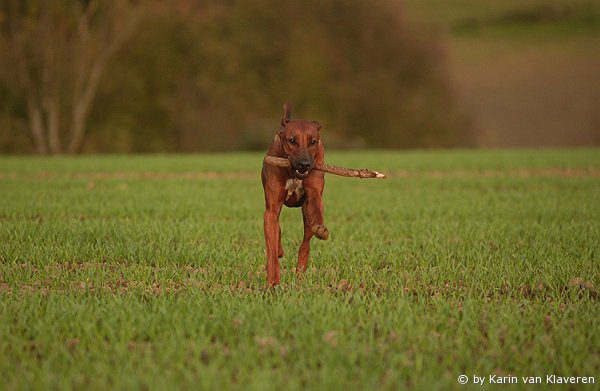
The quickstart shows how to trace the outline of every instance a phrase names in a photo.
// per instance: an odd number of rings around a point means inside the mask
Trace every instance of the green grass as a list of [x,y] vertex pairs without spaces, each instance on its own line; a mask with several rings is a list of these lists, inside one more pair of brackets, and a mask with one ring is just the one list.
[[0,376],[3,389],[324,389],[407,389],[430,390],[463,389],[455,380],[459,374],[486,376],[490,374],[592,376],[600,383],[600,309],[596,290],[600,281],[600,149],[577,150],[390,152],[328,153],[329,163],[386,170],[391,178],[381,182],[328,176],[325,191],[326,222],[331,234],[329,242],[314,241],[308,272],[300,280],[291,273],[302,232],[300,211],[285,209],[282,218],[284,248],[282,285],[273,291],[265,291],[264,250],[262,228],[263,199],[259,176],[262,154],[79,157],[69,158],[0,157]]

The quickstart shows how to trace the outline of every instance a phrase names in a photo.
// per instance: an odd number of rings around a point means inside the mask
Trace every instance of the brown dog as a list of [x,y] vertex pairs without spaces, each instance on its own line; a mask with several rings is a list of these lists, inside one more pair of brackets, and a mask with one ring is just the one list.
[[266,209],[264,216],[264,229],[266,245],[267,263],[267,279],[269,286],[276,285],[280,283],[280,273],[279,258],[284,256],[284,252],[281,243],[281,232],[279,224],[279,216],[283,205],[290,207],[302,207],[304,226],[304,237],[299,249],[298,258],[297,272],[302,272],[306,270],[310,248],[310,240],[313,235],[322,240],[326,240],[330,234],[324,224],[324,219],[322,195],[324,187],[324,172],[313,170],[316,164],[324,164],[324,149],[319,132],[321,126],[317,121],[295,120],[290,120],[291,108],[289,104],[285,103],[281,126],[266,155],[290,159],[291,166],[287,168],[277,167],[263,163],[261,174],[265,197]]

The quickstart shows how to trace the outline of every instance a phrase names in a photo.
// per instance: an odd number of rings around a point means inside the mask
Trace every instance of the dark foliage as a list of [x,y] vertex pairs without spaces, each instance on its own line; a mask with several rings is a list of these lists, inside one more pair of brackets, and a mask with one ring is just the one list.
[[[134,36],[110,63],[102,79],[88,124],[88,138],[82,150],[89,152],[178,151],[264,149],[277,128],[282,104],[286,99],[294,104],[292,116],[319,120],[323,125],[324,137],[329,147],[425,148],[468,145],[472,142],[465,121],[456,111],[448,84],[441,41],[429,31],[412,26],[403,18],[401,6],[391,1],[325,0],[261,1],[179,1],[151,6]],[[6,151],[23,151],[28,145],[20,93],[0,83],[0,98],[7,109],[1,112],[0,148]]]

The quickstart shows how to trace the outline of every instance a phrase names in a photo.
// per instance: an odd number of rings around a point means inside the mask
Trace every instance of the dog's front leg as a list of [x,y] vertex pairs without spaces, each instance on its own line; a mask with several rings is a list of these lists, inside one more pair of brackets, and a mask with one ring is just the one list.
[[310,250],[310,241],[313,235],[313,233],[308,220],[308,215],[306,209],[307,205],[305,203],[302,208],[304,227],[304,235],[303,240],[299,248],[298,255],[298,262],[296,272],[305,272],[307,268],[308,261]]
[[322,197],[324,186],[324,173],[320,172],[313,172],[310,177],[305,180],[303,184],[303,187],[306,194],[306,201],[303,207],[303,215],[311,230],[316,237],[322,240],[326,240],[329,235],[328,231],[324,223],[324,207]]
[[267,266],[267,280],[269,286],[278,285],[280,281],[279,255],[280,237],[279,217],[282,206],[281,204],[268,204],[264,216],[264,231],[266,244]]
[[298,252],[298,263],[296,272],[306,272],[310,250],[310,241],[313,235],[322,240],[326,240],[330,234],[324,224],[324,208],[322,198],[324,183],[322,176],[318,176],[310,181],[305,181],[304,187],[307,197],[306,201],[302,208],[304,227],[304,236]]

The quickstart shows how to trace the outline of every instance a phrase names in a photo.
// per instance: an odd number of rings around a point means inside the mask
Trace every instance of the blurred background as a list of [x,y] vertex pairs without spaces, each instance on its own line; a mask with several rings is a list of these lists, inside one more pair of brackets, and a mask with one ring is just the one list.
[[1,0],[0,9],[0,153],[29,153],[180,152],[240,150],[265,150],[278,126],[284,100],[293,103],[292,117],[320,120],[327,148],[420,148],[585,146],[600,145],[600,1],[584,0],[290,0],[286,1],[178,0],[164,1],[102,0]]

